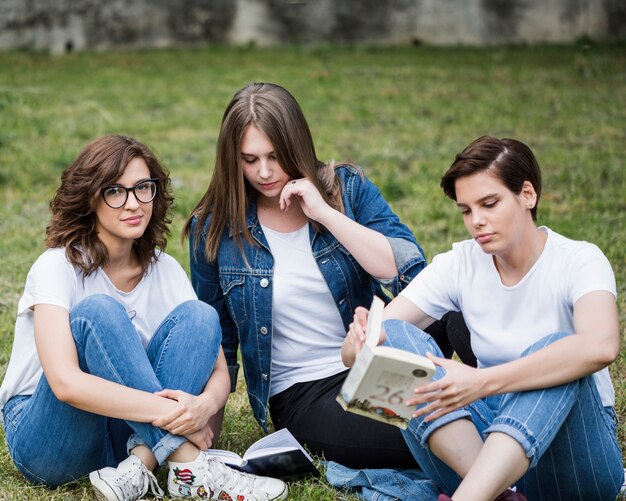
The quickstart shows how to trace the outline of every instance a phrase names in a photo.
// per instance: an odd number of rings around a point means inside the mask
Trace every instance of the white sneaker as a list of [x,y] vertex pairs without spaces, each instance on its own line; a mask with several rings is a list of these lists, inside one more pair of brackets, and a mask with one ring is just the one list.
[[179,468],[184,464],[178,463],[178,468],[171,464],[168,475],[168,490],[171,497],[185,498],[196,497],[210,500],[245,501],[275,501],[287,499],[288,489],[285,483],[277,479],[244,473],[229,467],[218,460],[201,452],[197,460],[193,463],[184,463],[192,468]]
[[134,501],[144,496],[150,488],[151,493],[158,497],[164,496],[163,490],[159,487],[156,479],[151,471],[146,468],[137,456],[131,455],[119,464],[117,468],[107,467],[90,473],[89,477],[97,498],[100,501]]

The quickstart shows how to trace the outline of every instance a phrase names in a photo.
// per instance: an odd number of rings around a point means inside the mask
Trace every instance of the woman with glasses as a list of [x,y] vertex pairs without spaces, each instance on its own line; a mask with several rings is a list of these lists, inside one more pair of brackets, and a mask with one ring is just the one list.
[[287,492],[284,482],[238,473],[200,452],[217,440],[217,422],[227,398],[230,384],[226,361],[220,345],[221,332],[216,311],[198,300],[182,267],[164,251],[172,201],[167,173],[147,147],[131,138],[116,135],[100,138],[87,145],[62,175],[61,184],[50,204],[52,215],[46,231],[47,250],[35,261],[27,277],[24,293],[19,302],[12,355],[0,392],[4,428],[10,454],[18,470],[30,481],[56,487],[88,474],[100,500],[135,500],[148,492],[163,495],[151,470],[161,464],[169,465],[168,488],[171,497],[243,498],[257,500],[285,499]]

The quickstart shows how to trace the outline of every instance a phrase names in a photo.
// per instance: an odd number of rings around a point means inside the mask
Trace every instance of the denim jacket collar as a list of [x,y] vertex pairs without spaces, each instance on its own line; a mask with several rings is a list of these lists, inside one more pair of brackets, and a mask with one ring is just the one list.
[[[266,240],[264,234],[259,239],[253,230],[261,225],[258,219],[257,208],[257,201],[256,197],[250,197],[246,211],[246,225],[250,233],[255,240],[269,251],[269,245]],[[309,234],[309,239],[312,244],[320,231],[315,228],[314,226],[310,225]],[[229,228],[229,237],[232,237],[232,232]]]

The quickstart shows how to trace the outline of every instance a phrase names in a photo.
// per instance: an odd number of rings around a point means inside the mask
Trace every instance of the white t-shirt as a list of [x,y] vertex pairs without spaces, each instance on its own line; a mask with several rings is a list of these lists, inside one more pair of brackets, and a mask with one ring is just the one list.
[[[529,272],[514,286],[503,286],[491,255],[485,253],[473,239],[454,244],[452,250],[437,256],[409,285],[401,294],[434,319],[439,319],[448,311],[461,311],[471,333],[471,345],[481,367],[488,367],[516,360],[527,347],[549,334],[559,332],[574,333],[573,306],[580,297],[592,291],[607,291],[616,296],[616,282],[610,263],[598,247],[587,242],[571,240],[542,226],[548,235],[543,252]],[[614,391],[607,367],[593,375],[604,405],[614,405]]]
[[160,253],[156,262],[151,265],[147,273],[131,292],[124,292],[117,289],[101,269],[85,278],[80,270],[67,261],[64,248],[48,249],[38,258],[29,271],[23,295],[19,301],[12,353],[5,377],[0,390],[0,408],[14,395],[29,395],[33,393],[42,373],[34,339],[34,305],[45,304],[60,306],[70,311],[83,299],[94,294],[105,294],[112,297],[124,305],[145,347],[165,317],[179,304],[197,298],[185,272],[175,259],[164,253]]
[[262,226],[274,259],[272,301],[272,315],[273,323],[270,397],[297,383],[321,379],[338,373],[346,369],[341,360],[341,346],[346,334],[341,317],[329,288],[313,257],[309,239],[309,224],[293,232],[281,233]]

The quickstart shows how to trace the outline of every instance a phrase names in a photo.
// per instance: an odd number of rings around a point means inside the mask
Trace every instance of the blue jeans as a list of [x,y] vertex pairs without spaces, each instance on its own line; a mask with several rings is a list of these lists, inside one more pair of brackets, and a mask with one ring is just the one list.
[[[431,422],[424,422],[423,417],[412,419],[403,434],[416,460],[432,480],[448,495],[454,492],[461,480],[459,476],[429,450],[427,441],[431,433],[448,423],[460,419],[471,419],[479,433],[485,438],[490,432],[503,432],[520,443],[530,461],[530,468],[515,485],[532,501],[541,499],[560,500],[580,499],[585,501],[614,499],[619,491],[624,476],[620,449],[617,439],[617,420],[613,408],[604,408],[592,376],[588,376],[579,380],[551,388],[492,396],[477,401]],[[441,356],[439,349],[430,336],[412,325],[396,320],[389,320],[384,323],[389,345],[424,355],[428,352]],[[526,356],[554,342],[568,334],[554,334],[545,337],[529,347],[521,356]],[[434,379],[442,378],[446,372],[439,366]]]
[[[166,388],[182,390],[196,395],[201,393],[212,372],[219,350],[221,339],[219,320],[214,309],[198,300],[188,301],[176,307],[159,326],[146,349],[143,345],[124,307],[110,296],[92,295],[80,302],[70,313],[70,323],[81,370],[119,384],[153,393]],[[43,374],[33,394],[12,397],[3,408],[3,424],[10,454],[19,471],[29,480],[51,486],[64,484],[102,467],[117,465],[135,445],[144,444],[151,448],[160,464],[186,440],[150,424],[120,420],[83,411],[57,400]]]

